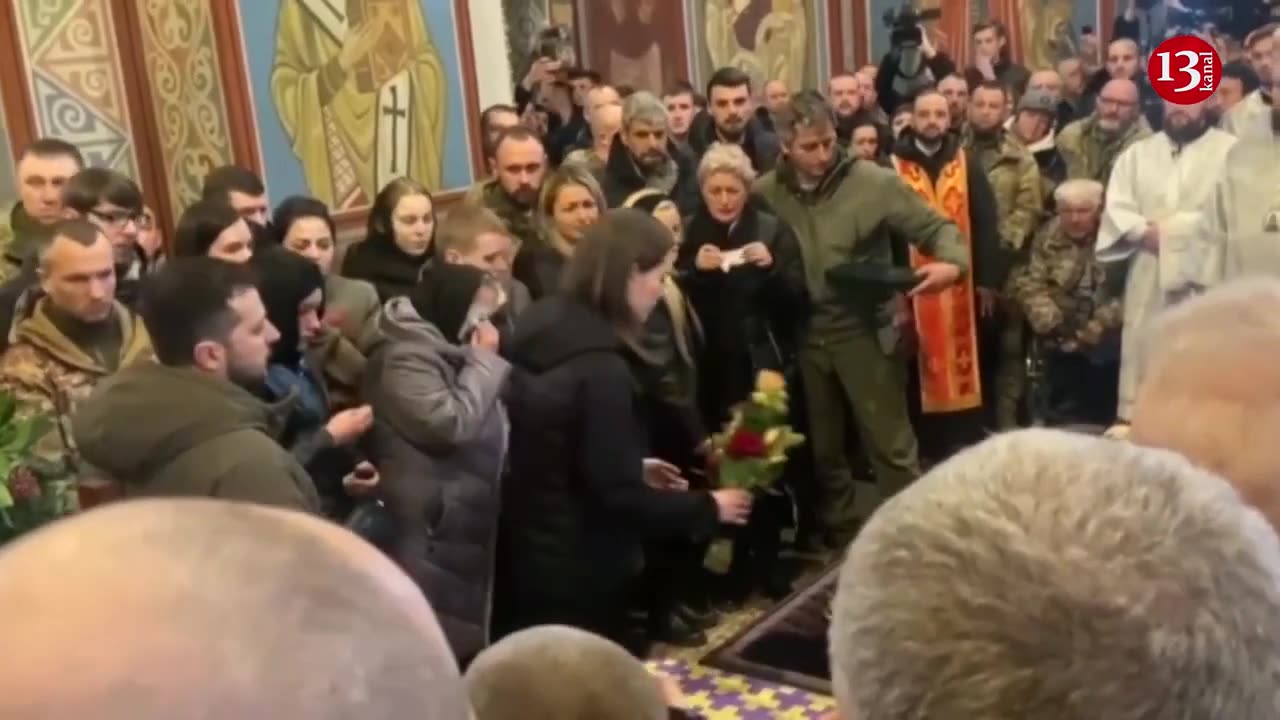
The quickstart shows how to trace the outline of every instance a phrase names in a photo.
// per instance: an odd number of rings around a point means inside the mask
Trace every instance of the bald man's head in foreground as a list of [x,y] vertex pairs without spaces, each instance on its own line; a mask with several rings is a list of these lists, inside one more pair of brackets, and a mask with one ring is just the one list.
[[1224,481],[1171,453],[1061,431],[1029,430],[998,435],[953,457],[881,506],[848,551],[834,601],[830,641],[833,685],[841,715],[849,720],[876,718],[979,718],[1055,720],[1266,720],[1280,717],[1280,542],[1259,513],[1245,505]]
[[208,500],[151,500],[116,503],[54,524],[20,540],[0,552],[0,630],[0,718],[143,720],[196,717],[208,720],[267,718],[318,720],[468,719],[469,709],[457,667],[433,613],[416,586],[378,551],[338,526],[310,516],[280,510]]
[[1145,365],[1132,412],[1130,439],[1135,443],[1172,450],[1231,481],[1245,499],[1259,509],[1280,532],[1280,312],[1280,280],[1259,277],[1236,280],[1166,311],[1146,336]]

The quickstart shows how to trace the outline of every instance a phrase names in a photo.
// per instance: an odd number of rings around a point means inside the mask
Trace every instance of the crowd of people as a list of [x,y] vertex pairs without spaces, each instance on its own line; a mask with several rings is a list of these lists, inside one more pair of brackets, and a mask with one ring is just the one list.
[[[347,244],[324,202],[300,195],[269,204],[261,177],[243,167],[217,167],[171,229],[159,227],[134,179],[85,164],[78,148],[54,137],[32,142],[16,163],[20,198],[0,230],[0,389],[16,400],[18,416],[48,419],[34,452],[70,478],[58,487],[66,513],[112,503],[34,534],[0,555],[0,598],[13,651],[0,654],[0,716],[145,717],[179,703],[221,708],[211,716],[400,717],[408,712],[441,718],[662,717],[680,692],[651,681],[639,661],[651,642],[698,646],[723,614],[757,593],[780,600],[793,582],[777,559],[785,544],[828,559],[850,547],[831,617],[833,687],[847,717],[1275,718],[1280,707],[1280,543],[1259,514],[1280,523],[1269,445],[1270,385],[1276,283],[1237,277],[1280,274],[1279,113],[1271,104],[1280,30],[1269,26],[1250,33],[1212,100],[1188,106],[1159,101],[1145,76],[1132,2],[1102,58],[1068,57],[1053,69],[1019,66],[998,22],[974,27],[975,60],[964,69],[921,34],[904,40],[878,65],[830,78],[822,90],[763,85],[731,66],[713,72],[703,92],[679,82],[661,97],[540,57],[516,88],[514,104],[489,107],[478,121],[490,175],[446,207],[411,177],[378,190],[362,238]],[[765,370],[787,378],[792,424],[806,435],[775,488],[752,492],[719,483],[711,438]],[[719,537],[731,541],[728,573],[706,570],[708,547]],[[987,436],[1028,426],[1091,428],[1111,439],[1039,430]],[[61,658],[56,693],[31,658]],[[103,633],[129,633],[132,648],[91,641]]]

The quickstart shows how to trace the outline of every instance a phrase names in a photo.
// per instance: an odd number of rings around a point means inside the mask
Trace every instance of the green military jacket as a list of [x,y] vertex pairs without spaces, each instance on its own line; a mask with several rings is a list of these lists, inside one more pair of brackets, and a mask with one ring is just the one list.
[[33,259],[40,246],[50,239],[52,227],[41,225],[27,215],[20,203],[16,202],[0,210],[0,283],[6,282],[19,274],[25,262]]
[[1032,153],[1011,133],[1002,129],[993,147],[984,147],[982,143],[971,136],[966,139],[966,146],[981,165],[988,178],[996,199],[1000,240],[1005,249],[1018,253],[1022,252],[1038,229],[1043,211],[1039,168]]
[[813,314],[810,321],[810,340],[828,340],[842,336],[876,331],[886,319],[879,303],[869,307],[855,307],[831,291],[827,281],[827,271],[841,264],[856,263],[885,266],[893,264],[893,237],[904,238],[923,253],[967,271],[970,265],[968,249],[956,225],[931,208],[892,171],[869,161],[853,159],[841,150],[836,163],[814,190],[802,188],[788,160],[757,180],[754,191],[767,201],[775,214],[794,229],[798,237]]
[[1107,185],[1114,164],[1120,153],[1137,141],[1144,139],[1152,134],[1143,122],[1136,121],[1126,130],[1118,134],[1110,135],[1098,127],[1096,114],[1068,124],[1056,137],[1056,146],[1067,168],[1067,179],[1092,179]]
[[1048,222],[1034,240],[1028,265],[1017,279],[1014,294],[1034,332],[1045,338],[1049,346],[1069,350],[1079,346],[1096,344],[1108,331],[1121,329],[1123,308],[1120,294],[1112,291],[1110,280],[1096,259],[1093,242],[1075,242],[1060,231],[1058,220]]
[[532,208],[521,208],[512,202],[495,178],[475,184],[469,189],[465,197],[466,201],[492,210],[504,221],[509,231],[519,243],[536,243],[539,239],[539,229],[534,217]]

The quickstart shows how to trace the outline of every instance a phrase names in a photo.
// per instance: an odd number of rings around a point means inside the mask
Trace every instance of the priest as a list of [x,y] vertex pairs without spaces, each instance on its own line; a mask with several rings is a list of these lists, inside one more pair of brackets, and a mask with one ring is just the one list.
[[1185,105],[1166,103],[1162,131],[1127,148],[1117,159],[1106,191],[1106,204],[1096,248],[1097,259],[1105,265],[1127,263],[1123,293],[1124,322],[1117,421],[1110,433],[1124,435],[1140,374],[1143,334],[1162,309],[1204,287],[1205,256],[1202,238],[1205,208],[1217,178],[1223,174],[1227,155],[1237,140],[1231,135],[1210,126],[1205,104]]
[[[937,462],[965,446],[983,439],[983,398],[980,363],[995,360],[979,357],[979,323],[990,323],[996,316],[998,294],[1004,281],[1008,263],[1001,248],[995,195],[980,163],[965,150],[958,135],[950,132],[949,101],[937,90],[925,90],[914,99],[912,125],[903,131],[893,150],[892,162],[902,181],[935,210],[958,226],[967,244],[973,274],[940,294],[913,297],[913,313],[919,342],[918,357],[921,414],[919,432],[922,454]],[[916,268],[933,260],[912,250],[910,260]]]

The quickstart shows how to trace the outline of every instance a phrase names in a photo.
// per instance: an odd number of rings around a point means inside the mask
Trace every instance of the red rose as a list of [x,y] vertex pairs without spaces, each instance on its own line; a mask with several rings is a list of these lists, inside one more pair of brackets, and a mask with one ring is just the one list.
[[745,429],[738,429],[730,438],[727,444],[726,450],[729,456],[741,458],[757,458],[766,457],[767,449],[763,434]]

